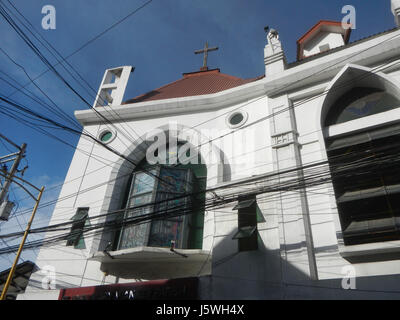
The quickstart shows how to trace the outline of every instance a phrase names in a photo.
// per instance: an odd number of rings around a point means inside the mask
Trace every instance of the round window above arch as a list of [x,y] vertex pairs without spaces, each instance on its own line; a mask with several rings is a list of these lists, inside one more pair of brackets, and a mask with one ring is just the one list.
[[231,128],[237,128],[242,126],[247,122],[248,116],[247,112],[243,111],[236,111],[230,114],[229,114],[226,120],[227,125]]
[[102,143],[107,144],[112,142],[116,137],[116,132],[107,128],[106,128],[102,130],[101,130],[98,136],[98,138]]

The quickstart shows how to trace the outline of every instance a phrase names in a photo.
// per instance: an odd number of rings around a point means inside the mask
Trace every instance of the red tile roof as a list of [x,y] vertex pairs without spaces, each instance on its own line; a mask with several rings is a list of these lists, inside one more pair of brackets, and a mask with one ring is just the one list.
[[154,90],[126,101],[122,104],[126,104],[159,100],[174,98],[194,96],[210,94],[216,93],[255,81],[264,77],[265,76],[249,79],[243,79],[221,73],[219,69],[214,69],[210,70],[202,70],[197,72],[187,73],[183,73],[183,78]]

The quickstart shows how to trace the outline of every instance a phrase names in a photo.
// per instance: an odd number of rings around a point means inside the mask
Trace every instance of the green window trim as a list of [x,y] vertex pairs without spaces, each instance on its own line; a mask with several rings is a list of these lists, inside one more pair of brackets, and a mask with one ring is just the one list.
[[236,240],[250,238],[256,232],[257,228],[256,226],[246,226],[248,227],[243,227],[239,228],[238,232],[234,235],[232,239]]
[[[134,212],[128,208],[135,206],[129,204],[130,199],[135,198],[135,193],[137,189],[133,190],[133,185],[137,174],[150,171],[155,170],[154,174],[161,177],[162,170],[181,170],[185,171],[189,174],[183,179],[186,191],[178,190],[168,190],[168,188],[160,188],[160,182],[156,180],[152,191],[147,190],[152,196],[152,201],[146,201],[150,204],[141,208],[144,210],[148,207],[149,212],[153,211],[152,204],[161,198],[169,197],[173,198],[173,194],[196,193],[206,189],[207,181],[207,169],[206,165],[202,163],[200,154],[198,154],[198,162],[193,164],[191,163],[186,164],[182,163],[167,165],[169,164],[150,164],[144,159],[138,164],[133,172],[129,182],[127,183],[125,199],[122,208],[126,210],[119,217],[121,227],[115,234],[113,246],[113,250],[120,250],[124,248],[132,248],[138,246],[140,241],[133,240],[130,246],[126,231],[131,225],[134,230],[135,224],[128,225],[124,225],[124,220],[129,211]],[[199,194],[195,196],[186,197],[181,200],[185,208],[192,208],[191,212],[184,217],[184,230],[182,234],[184,239],[184,249],[202,249],[203,243],[204,216],[205,198],[205,194]],[[154,219],[147,223],[142,224],[144,230],[137,230],[131,233],[134,238],[139,231],[144,237],[144,241],[140,246],[157,246],[150,241],[151,225],[155,220],[155,228],[162,226]],[[184,142],[178,141],[178,154],[180,151],[180,147],[184,145]],[[174,204],[172,199],[171,204],[167,203],[168,209],[178,204]],[[167,146],[166,152],[167,162],[170,154]],[[154,211],[158,212],[163,209],[155,207]],[[169,220],[165,218],[161,220]],[[149,224],[150,227],[144,225]],[[122,240],[123,237],[127,240]]]
[[73,221],[69,235],[66,237],[67,241],[66,246],[74,246],[75,249],[85,249],[86,247],[83,235],[84,229],[90,225],[88,215],[89,208],[78,208],[76,213],[71,219]]
[[[185,208],[190,205],[190,200],[187,196],[178,200],[164,201],[160,204],[156,203],[162,200],[165,200],[179,196],[183,196],[186,192],[191,193],[191,176],[192,174],[190,169],[164,166],[154,166],[152,170],[154,174],[160,177],[159,180],[151,177],[151,184],[149,187],[141,185],[147,180],[148,174],[143,171],[138,171],[134,173],[134,178],[131,185],[129,198],[125,215],[125,219],[129,216],[133,217],[151,213],[153,210],[161,215],[165,211],[166,214],[174,214],[174,210],[178,210],[182,204]],[[176,217],[174,223],[167,215],[164,219],[153,219],[146,223],[123,226],[120,235],[118,247],[119,250],[140,246],[161,247],[170,247],[170,243],[169,239],[176,241],[177,248],[184,248],[187,244],[186,230],[188,221],[187,216],[180,217]],[[141,198],[144,198],[142,202],[138,203],[130,201]],[[167,185],[161,181],[171,181],[172,185]],[[138,210],[134,207],[138,205]]]
[[113,133],[110,131],[105,131],[107,132],[103,132],[100,137],[100,140],[103,142],[107,142],[113,137]]
[[240,201],[239,204],[234,207],[233,210],[238,210],[252,207],[256,202],[256,200],[255,199],[252,199],[248,200]]

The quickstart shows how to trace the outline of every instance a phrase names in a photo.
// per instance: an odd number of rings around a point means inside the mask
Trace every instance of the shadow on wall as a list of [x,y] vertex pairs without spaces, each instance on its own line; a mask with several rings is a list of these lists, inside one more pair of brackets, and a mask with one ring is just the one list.
[[[238,252],[237,240],[231,240],[235,232],[231,232],[230,234],[217,239],[218,243],[214,248],[212,266],[212,276],[200,277],[200,298],[206,300],[312,300],[374,299],[400,299],[400,275],[360,277],[355,278],[356,290],[346,290],[342,288],[343,277],[326,280],[310,280],[309,276],[281,257],[281,250],[272,250],[267,248],[260,237],[258,237],[258,251]],[[308,268],[306,253],[301,258],[302,264]]]

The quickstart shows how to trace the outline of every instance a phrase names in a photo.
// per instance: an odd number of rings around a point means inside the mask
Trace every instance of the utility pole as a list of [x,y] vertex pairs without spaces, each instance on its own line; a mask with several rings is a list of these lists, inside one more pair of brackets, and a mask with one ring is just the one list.
[[21,242],[16,256],[12,267],[10,271],[7,279],[6,284],[5,284],[0,297],[0,300],[5,300],[6,298],[7,292],[10,285],[13,277],[21,254],[27,237],[30,231],[31,226],[41,199],[42,195],[44,191],[44,187],[43,187],[39,190],[39,194],[38,196],[35,200],[36,202],[26,229],[25,231]]
[[27,146],[25,143],[20,146],[22,147],[18,147],[19,151],[16,155],[16,157],[12,166],[5,180],[5,182],[3,187],[0,193],[0,205],[4,201],[8,192],[9,187],[15,174],[16,173],[21,160],[25,156],[26,146]]
[[[0,157],[0,163],[1,167],[0,171],[0,175],[4,180],[4,184],[2,184],[0,192],[0,220],[7,221],[10,214],[15,204],[8,200],[8,194],[9,188],[18,170],[19,165],[22,159],[25,155],[27,145],[25,143],[19,146],[5,136],[0,133],[0,139],[4,140],[18,150],[13,153]],[[6,163],[13,162],[10,170],[7,169]]]
[[[0,134],[0,139],[3,139],[18,149],[18,152],[13,153],[6,156],[0,157],[0,164],[3,163],[14,161],[10,170],[4,169],[0,175],[5,178],[5,182],[1,191],[0,192],[0,208],[4,208],[3,204],[8,204],[8,200],[7,196],[9,188],[12,182],[16,184],[31,196],[35,201],[35,205],[32,212],[31,217],[26,228],[13,264],[10,270],[7,280],[1,293],[0,300],[5,300],[6,298],[7,292],[11,283],[21,254],[26,240],[30,232],[31,227],[42,196],[44,191],[44,187],[40,188],[40,189],[29,182],[15,175],[18,171],[18,167],[22,159],[25,155],[27,145],[25,143],[19,146],[6,137]],[[28,184],[32,188],[40,192],[36,198],[29,190],[28,190],[24,183]],[[1,211],[0,213],[0,219],[1,217]]]

